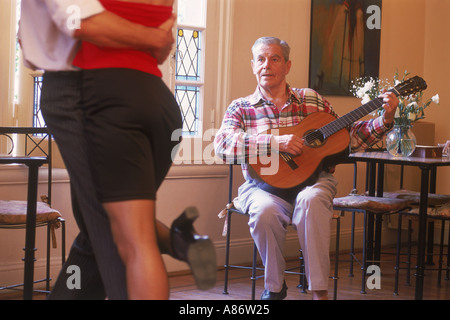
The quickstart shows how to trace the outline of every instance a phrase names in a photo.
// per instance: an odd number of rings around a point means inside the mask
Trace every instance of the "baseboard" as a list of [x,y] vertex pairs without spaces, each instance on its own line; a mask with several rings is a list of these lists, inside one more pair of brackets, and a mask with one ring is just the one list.
[[[24,273],[24,262],[7,262],[5,263],[0,263],[0,287],[23,283]],[[58,275],[61,270],[61,257],[52,257],[50,261],[50,277],[54,282]],[[46,263],[45,259],[35,261],[34,274],[34,279],[37,280],[44,279],[46,272]],[[45,282],[44,282],[34,284],[34,289],[43,289],[45,286]]]

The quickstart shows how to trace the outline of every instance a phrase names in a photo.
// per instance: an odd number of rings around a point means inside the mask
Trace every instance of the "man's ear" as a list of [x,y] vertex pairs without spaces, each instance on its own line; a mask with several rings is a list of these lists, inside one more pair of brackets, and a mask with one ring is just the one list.
[[287,62],[287,70],[286,75],[289,74],[292,64],[291,60],[290,60],[288,61]]

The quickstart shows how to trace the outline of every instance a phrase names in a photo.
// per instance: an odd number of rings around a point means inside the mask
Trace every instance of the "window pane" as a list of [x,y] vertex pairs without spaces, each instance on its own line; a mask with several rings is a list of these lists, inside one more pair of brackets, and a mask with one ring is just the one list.
[[187,26],[198,27],[205,27],[205,13],[206,5],[205,0],[178,0],[178,9],[177,16],[178,14],[177,20],[178,24]]
[[193,86],[175,86],[175,96],[181,110],[183,119],[183,126],[182,133],[192,135],[197,134],[198,130],[198,118],[199,96],[199,87]]
[[40,101],[42,86],[42,76],[38,76],[34,77],[34,91],[33,112],[33,127],[45,127],[45,122],[42,115],[40,105]]
[[180,80],[199,81],[200,79],[199,69],[200,63],[200,40],[201,32],[196,30],[182,29],[178,29],[177,43],[176,66],[176,80]]

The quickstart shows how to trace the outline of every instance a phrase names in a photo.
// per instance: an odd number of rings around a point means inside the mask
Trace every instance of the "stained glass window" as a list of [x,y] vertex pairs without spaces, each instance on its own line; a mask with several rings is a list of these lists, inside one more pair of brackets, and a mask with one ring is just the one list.
[[198,132],[198,123],[199,101],[199,87],[195,86],[176,86],[175,91],[176,99],[181,109],[183,120],[183,133],[188,134],[194,134]]
[[183,134],[194,135],[198,133],[199,110],[201,79],[200,71],[201,65],[201,32],[184,28],[178,28],[177,44],[176,71],[175,77],[176,81],[175,91],[175,95],[183,116]]
[[175,96],[182,112],[183,120],[183,135],[196,135],[200,133],[201,129],[201,118],[203,78],[202,69],[204,64],[202,51],[204,46],[202,37],[204,33],[205,9],[207,3],[203,0],[178,0],[178,25],[176,55],[175,92]]
[[33,127],[45,127],[45,122],[43,118],[40,106],[40,100],[42,88],[42,76],[35,76],[34,79],[34,90],[33,111]]
[[196,81],[200,80],[199,70],[200,64],[200,32],[196,30],[182,29],[178,29],[177,44],[176,74],[176,80],[183,80]]

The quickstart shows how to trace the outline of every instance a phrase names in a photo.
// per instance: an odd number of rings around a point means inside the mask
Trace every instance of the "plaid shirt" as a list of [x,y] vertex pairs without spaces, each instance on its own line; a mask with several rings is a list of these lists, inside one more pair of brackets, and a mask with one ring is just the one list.
[[[288,100],[280,112],[274,104],[263,97],[258,87],[252,95],[235,100],[231,103],[226,112],[220,129],[215,138],[215,153],[227,163],[241,163],[244,171],[244,175],[247,179],[247,164],[249,159],[258,155],[266,155],[270,153],[272,134],[265,133],[271,129],[298,125],[307,115],[316,112],[326,112],[337,116],[329,102],[312,89],[301,89],[288,87]],[[367,148],[378,142],[389,129],[384,124],[382,116],[368,121],[359,121],[354,123],[350,129],[352,152]]]

